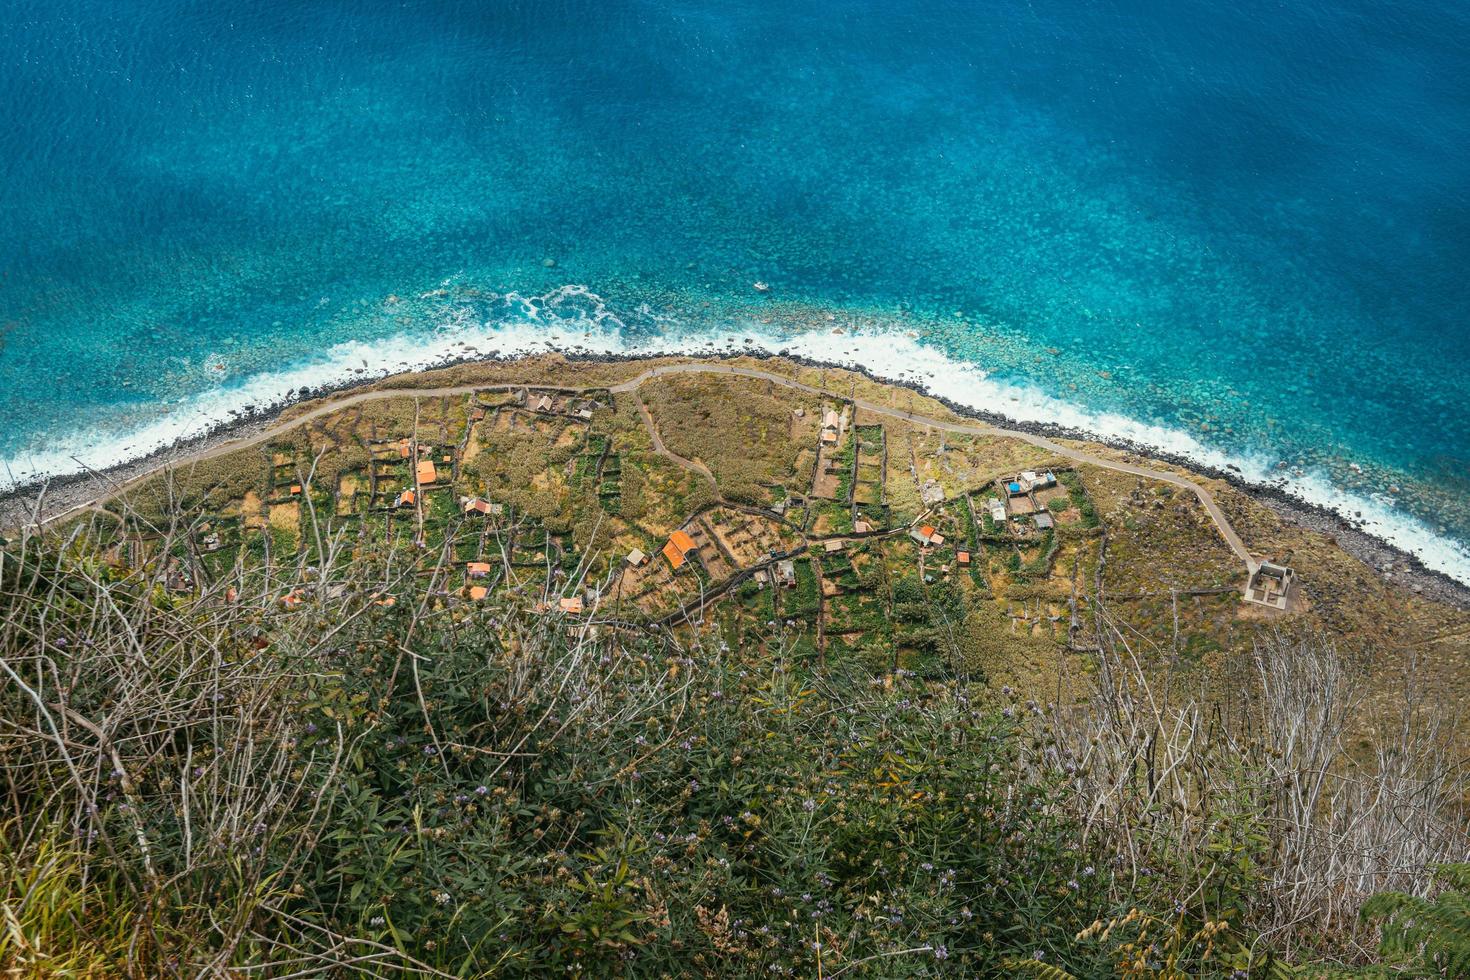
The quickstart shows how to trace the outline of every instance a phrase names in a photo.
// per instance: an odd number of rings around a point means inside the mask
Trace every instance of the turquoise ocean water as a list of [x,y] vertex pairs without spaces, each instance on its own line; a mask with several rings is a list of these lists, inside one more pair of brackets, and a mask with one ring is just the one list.
[[178,0],[6,0],[0,39],[0,479],[9,484],[131,457],[297,388],[482,352],[549,343],[610,350],[695,349],[751,342],[903,374],[983,409],[1132,437],[1291,486],[1470,582],[1470,8],[1450,0],[1202,3],[733,0],[729,2],[182,2]]

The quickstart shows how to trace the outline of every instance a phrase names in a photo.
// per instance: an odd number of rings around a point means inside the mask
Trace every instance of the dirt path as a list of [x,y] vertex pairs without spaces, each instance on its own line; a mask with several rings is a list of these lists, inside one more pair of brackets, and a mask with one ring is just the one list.
[[[1179,475],[1129,463],[1104,459],[1061,445],[1043,436],[981,423],[948,422],[858,398],[851,398],[855,405],[871,413],[955,433],[1020,439],[1067,460],[1163,482],[1191,491],[1204,507],[1232,551],[1246,564],[1249,573],[1259,566],[1207,488]],[[174,469],[265,443],[296,427],[354,406],[389,398],[451,397],[508,386],[472,384],[428,389],[398,388],[371,389],[333,399],[289,420],[267,427],[247,437],[228,440],[168,463]],[[650,414],[636,390],[653,378],[685,374],[714,374],[762,380],[820,396],[845,397],[772,372],[726,364],[692,363],[654,366],[622,384],[560,391],[605,391],[633,394],[657,452],[683,466],[700,473],[715,484],[714,475],[703,465],[666,449]],[[95,509],[154,474],[152,470],[114,488],[100,496],[43,519],[46,524],[84,510]]]
[[677,465],[697,473],[708,479],[718,499],[720,495],[717,482],[712,472],[701,463],[684,457],[668,449],[663,442],[655,421],[642,399],[635,390],[629,389],[636,404],[645,427],[651,439],[655,452],[669,459]]

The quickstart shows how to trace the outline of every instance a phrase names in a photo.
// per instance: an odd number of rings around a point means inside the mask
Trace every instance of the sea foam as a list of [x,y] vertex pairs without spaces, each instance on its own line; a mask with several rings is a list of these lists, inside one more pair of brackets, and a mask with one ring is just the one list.
[[95,428],[54,435],[44,450],[18,454],[0,464],[0,489],[14,489],[40,480],[113,467],[210,432],[248,412],[281,405],[300,392],[367,381],[393,374],[424,370],[467,359],[520,356],[554,351],[609,356],[702,355],[743,352],[786,353],[817,362],[862,369],[875,378],[918,386],[957,405],[1022,422],[1057,425],[1102,439],[1151,449],[1221,471],[1231,467],[1246,483],[1273,487],[1353,521],[1360,529],[1418,558],[1427,567],[1470,585],[1470,551],[1393,506],[1393,500],[1353,493],[1336,486],[1325,473],[1309,470],[1285,476],[1272,471],[1264,458],[1227,453],[1203,443],[1185,431],[1112,413],[1094,411],[1029,385],[992,378],[982,365],[957,360],[899,328],[867,327],[774,330],[766,324],[739,321],[718,329],[680,330],[675,320],[663,320],[665,329],[655,336],[632,331],[584,286],[566,286],[542,296],[504,295],[505,316],[483,323],[466,307],[454,307],[432,332],[406,332],[380,340],[341,342],[318,356],[280,369],[231,380],[180,400],[168,413],[101,444]]

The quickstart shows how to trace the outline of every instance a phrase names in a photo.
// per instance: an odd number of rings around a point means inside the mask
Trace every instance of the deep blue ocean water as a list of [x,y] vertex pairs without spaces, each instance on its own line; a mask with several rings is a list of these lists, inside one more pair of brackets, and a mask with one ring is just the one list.
[[378,372],[472,343],[480,350],[539,336],[615,348],[669,348],[729,336],[847,356],[887,374],[925,364],[937,386],[995,412],[1065,418],[1237,464],[1342,509],[1464,579],[1469,571],[1470,433],[1470,6],[1455,0],[1248,2],[1097,2],[546,0],[535,2],[182,2],[178,0],[4,0],[0,25],[0,423],[0,482],[108,463],[307,381]]

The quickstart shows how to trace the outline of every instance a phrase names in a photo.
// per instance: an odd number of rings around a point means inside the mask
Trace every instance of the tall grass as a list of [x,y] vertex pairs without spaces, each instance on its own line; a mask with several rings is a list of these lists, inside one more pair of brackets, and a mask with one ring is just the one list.
[[[1101,643],[1090,697],[1069,706],[1030,705],[967,681],[798,663],[773,625],[769,653],[737,650],[710,625],[670,630],[532,612],[545,593],[465,603],[452,594],[453,540],[430,552],[421,536],[387,548],[308,510],[307,549],[238,566],[206,582],[194,566],[195,528],[179,517],[152,528],[155,558],[135,568],[104,559],[100,524],[25,538],[0,554],[0,763],[3,767],[0,966],[23,975],[217,976],[736,975],[906,976],[1020,970],[1147,975],[1161,954],[1178,974],[1225,975],[1285,958],[1370,959],[1375,943],[1357,913],[1373,891],[1428,892],[1432,865],[1465,859],[1465,775],[1449,748],[1453,720],[1431,714],[1406,685],[1399,722],[1368,747],[1347,741],[1362,707],[1357,675],[1329,643],[1266,637],[1231,690],[1183,690],[1099,610]],[[567,595],[587,584],[586,562],[551,587]]]
[[1226,920],[1249,927],[1249,943],[1261,955],[1370,961],[1376,953],[1376,936],[1360,922],[1361,908],[1373,894],[1389,889],[1422,896],[1433,889],[1434,868],[1470,857],[1466,807],[1470,780],[1453,743],[1456,719],[1427,709],[1411,663],[1406,665],[1396,724],[1381,727],[1371,742],[1355,737],[1367,719],[1360,676],[1327,638],[1259,637],[1247,678],[1181,692],[1164,669],[1149,669],[1124,632],[1100,609],[1102,641],[1092,696],[1084,703],[1053,710],[1057,764],[1071,777],[1070,801],[1086,835],[1112,854],[1134,893],[1160,871],[1171,869],[1178,906],[1198,908],[1200,920]]
[[0,853],[0,963],[10,976],[25,977],[67,976],[89,978],[117,975],[127,961],[134,906],[127,897],[108,893],[103,886],[88,877],[83,850],[71,842],[58,841],[54,835],[26,841],[11,825],[0,836],[6,846]]
[[[323,521],[310,536],[312,558],[279,555],[184,589],[194,532],[187,524],[158,526],[154,560],[137,569],[108,565],[85,526],[62,538],[29,538],[0,556],[0,585],[9,614],[0,626],[0,730],[9,853],[6,906],[22,924],[4,967],[44,954],[117,976],[491,975],[496,974],[925,975],[952,962],[983,973],[1008,952],[1060,951],[1101,894],[1045,779],[1022,780],[1020,722],[971,704],[965,686],[849,669],[805,674],[776,632],[769,654],[735,651],[712,629],[659,630],[533,613],[534,595],[468,604],[452,596],[449,555],[370,547]],[[76,913],[40,915],[27,880],[50,881]],[[587,566],[557,581],[579,589]]]
[[[52,896],[72,890],[63,918],[47,918],[42,933],[127,975],[221,971],[233,964],[270,961],[290,949],[293,962],[372,962],[384,949],[295,920],[287,911],[293,858],[326,823],[332,774],[363,731],[339,725],[332,739],[303,751],[298,744],[301,695],[344,669],[342,644],[380,609],[370,601],[387,589],[407,590],[422,608],[431,589],[420,594],[411,568],[393,562],[356,562],[344,533],[319,526],[315,564],[300,556],[247,566],[196,589],[192,584],[193,527],[176,521],[159,527],[129,513],[155,537],[154,560],[133,569],[107,563],[95,539],[97,524],[75,526],[64,538],[29,536],[0,554],[0,595],[7,612],[0,626],[0,753],[5,769],[8,917],[22,922],[13,933],[24,938],[36,919],[26,876],[34,873]],[[314,598],[299,610],[286,612],[279,602],[291,590]],[[26,938],[5,949],[1,962],[25,963]],[[410,611],[405,626],[410,636],[420,615]]]

